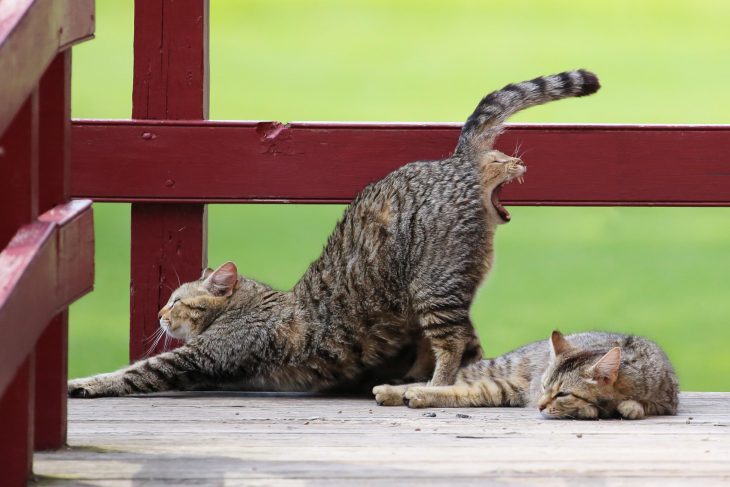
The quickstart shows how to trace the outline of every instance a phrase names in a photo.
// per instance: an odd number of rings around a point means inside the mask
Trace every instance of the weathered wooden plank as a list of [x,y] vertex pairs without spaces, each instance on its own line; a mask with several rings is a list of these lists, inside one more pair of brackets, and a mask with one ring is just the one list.
[[[407,162],[443,158],[453,151],[461,125],[457,124],[399,124],[295,123],[280,125],[269,122],[186,122],[91,121],[74,121],[72,195],[103,201],[236,202],[348,202],[361,188]],[[526,185],[508,185],[503,194],[503,202],[516,205],[605,205],[730,206],[730,126],[516,125],[510,125],[497,142],[497,148],[512,154],[519,145],[527,165]]]
[[0,101],[0,134],[4,132],[8,125],[23,103],[35,88],[44,71],[57,53],[69,47],[73,44],[92,37],[94,30],[94,0],[17,0],[0,2],[0,73],[4,73]]
[[[302,483],[397,483],[442,484],[486,482],[527,485],[625,485],[629,484],[654,485],[670,482],[700,482],[704,485],[720,485],[730,479],[730,393],[684,393],[678,416],[652,418],[640,421],[545,421],[529,408],[475,408],[414,410],[403,407],[377,407],[371,398],[240,393],[236,394],[173,394],[163,396],[71,401],[69,409],[69,451],[36,455],[36,474],[62,477],[56,483],[92,482],[96,485],[161,484],[242,485]],[[435,417],[424,416],[424,412],[436,413]]]
[[[208,0],[135,0],[133,109],[132,116],[136,119],[205,119],[208,114]],[[148,339],[158,328],[157,314],[179,282],[196,279],[207,262],[207,213],[205,205],[197,204],[174,205],[158,204],[132,204],[132,225],[130,315],[130,362],[143,357],[149,344]],[[159,345],[152,353],[162,350]]]

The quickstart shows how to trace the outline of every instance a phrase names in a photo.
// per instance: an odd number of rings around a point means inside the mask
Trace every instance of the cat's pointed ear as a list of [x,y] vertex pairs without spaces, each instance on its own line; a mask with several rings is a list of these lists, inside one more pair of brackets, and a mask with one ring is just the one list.
[[200,280],[204,280],[208,278],[214,271],[212,268],[208,267],[207,268],[203,270],[201,275]]
[[602,357],[597,362],[591,366],[589,370],[592,374],[592,378],[598,383],[604,385],[612,384],[617,380],[621,359],[621,349],[618,347],[614,347]]
[[560,355],[570,350],[572,347],[564,337],[558,330],[554,330],[551,335],[550,341],[551,343],[551,352],[553,357]]
[[227,297],[232,295],[236,283],[238,279],[238,275],[236,265],[230,261],[223,264],[214,271],[208,275],[203,284],[207,291],[216,296]]

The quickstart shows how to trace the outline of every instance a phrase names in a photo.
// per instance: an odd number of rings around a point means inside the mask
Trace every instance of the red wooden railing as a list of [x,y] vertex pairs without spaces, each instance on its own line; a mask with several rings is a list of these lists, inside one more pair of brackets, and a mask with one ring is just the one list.
[[[179,280],[196,279],[206,262],[206,203],[285,202],[320,203],[348,202],[363,186],[412,160],[442,158],[454,149],[459,129],[459,124],[278,123],[249,121],[206,121],[208,93],[208,2],[204,0],[136,0],[133,119],[123,121],[75,120],[72,131],[72,195],[97,201],[132,202],[130,360],[142,357],[145,341],[158,329],[157,313]],[[511,153],[518,143],[528,153],[529,184],[508,186],[502,198],[509,205],[603,205],[730,206],[730,126],[512,125],[498,141],[498,147]]]
[[[208,122],[208,0],[135,0],[133,120],[119,121],[89,120],[73,122],[71,133],[71,171],[66,170],[70,57],[67,46],[93,33],[93,10],[90,0],[20,0],[4,13],[0,2],[0,73],[18,73],[0,89],[0,130],[5,163],[0,168],[0,207],[4,213],[0,231],[0,245],[12,240],[0,257],[0,393],[1,459],[12,459],[23,479],[28,472],[33,380],[48,382],[36,390],[36,403],[50,406],[36,409],[36,446],[53,447],[64,443],[64,403],[66,314],[61,309],[91,286],[91,219],[87,204],[73,203],[36,218],[37,213],[67,200],[69,195],[94,201],[132,202],[130,359],[142,357],[144,341],[157,330],[157,313],[178,280],[196,279],[206,263],[206,203],[285,202],[321,203],[348,202],[363,186],[411,160],[441,158],[454,149],[459,124],[398,124],[234,122]],[[498,147],[509,153],[520,143],[529,164],[529,184],[508,186],[502,199],[508,204],[535,205],[730,206],[730,126],[512,125],[498,141]]]
[[0,229],[0,320],[0,461],[2,465],[1,485],[25,485],[31,468],[33,449],[59,448],[66,439],[67,305],[90,290],[93,283],[93,229],[90,200],[69,202],[69,166],[71,45],[92,36],[94,27],[94,4],[88,0],[18,0],[0,3]]

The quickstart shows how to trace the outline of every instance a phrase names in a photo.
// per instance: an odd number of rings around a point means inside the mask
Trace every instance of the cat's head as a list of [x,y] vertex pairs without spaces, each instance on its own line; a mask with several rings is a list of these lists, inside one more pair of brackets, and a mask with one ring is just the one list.
[[521,159],[507,155],[497,150],[490,150],[481,156],[480,163],[483,190],[488,193],[493,207],[500,219],[500,223],[505,223],[511,220],[511,214],[505,209],[500,200],[500,194],[503,186],[515,180],[522,181],[522,177],[527,170]]
[[608,351],[600,350],[581,349],[570,344],[560,332],[554,330],[550,338],[551,360],[541,380],[541,394],[537,405],[543,416],[551,418],[572,418],[591,419],[599,417],[601,402],[613,395],[613,385],[617,381],[621,357],[621,348],[615,347]]
[[265,286],[255,281],[239,275],[236,266],[233,262],[227,262],[214,270],[210,268],[205,269],[198,280],[183,284],[172,293],[167,303],[158,313],[160,326],[169,335],[175,338],[187,340],[205,331],[210,325],[229,305],[232,299],[242,300],[247,295],[259,295]]

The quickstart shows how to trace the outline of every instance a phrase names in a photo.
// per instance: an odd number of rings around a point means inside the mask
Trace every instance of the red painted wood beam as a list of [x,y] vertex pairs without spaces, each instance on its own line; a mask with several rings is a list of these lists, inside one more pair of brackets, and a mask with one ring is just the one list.
[[[71,48],[56,55],[39,82],[39,180],[38,203],[41,213],[68,200],[70,168],[70,110],[71,88]],[[36,344],[35,411],[34,445],[36,450],[60,449],[66,442],[67,371],[68,310],[64,309],[49,322]]]
[[17,369],[11,382],[0,397],[0,424],[2,428],[2,435],[0,441],[0,451],[3,469],[2,476],[2,486],[15,487],[27,486],[29,477],[32,472],[33,438],[34,374],[35,376],[34,357],[32,352],[21,364]]
[[[133,117],[137,119],[170,120],[207,118],[209,93],[208,88],[208,0],[135,0],[133,104]],[[130,349],[130,361],[144,357],[148,339],[159,327],[157,314],[179,282],[196,279],[207,262],[207,214],[205,205],[195,203],[171,205],[156,203],[133,203],[131,217]],[[156,353],[162,349],[161,345],[150,353]]]
[[[6,131],[0,138],[0,213],[0,249],[4,248],[13,238],[19,228],[35,220],[38,213],[38,143],[39,105],[37,92],[32,92]],[[0,374],[5,374],[8,384],[0,383],[0,452],[3,470],[1,484],[9,486],[25,486],[32,467],[34,398],[34,362],[33,343],[21,350],[14,350],[17,356],[11,367],[6,361],[4,345],[0,340]],[[0,258],[0,296],[8,284],[4,278],[4,269]],[[22,327],[23,323],[15,322],[14,328]],[[1,327],[8,324],[0,323]]]
[[[72,127],[72,195],[102,201],[206,202],[211,203],[259,202],[346,203],[364,186],[407,162],[442,158],[452,153],[461,125],[455,124],[298,123],[191,121],[171,122],[76,120]],[[497,141],[497,148],[512,154],[517,146],[528,167],[525,185],[511,184],[504,191],[502,200],[511,205],[730,206],[730,125],[704,126],[600,125],[544,125],[512,124]]]
[[22,104],[34,89],[41,76],[56,54],[76,43],[92,37],[94,32],[94,0],[17,0],[13,1],[0,1],[0,71],[2,78],[2,90],[0,90],[0,133],[4,132]]
[[35,221],[20,228],[8,245],[0,254],[0,397],[50,320],[72,302],[91,290],[93,285],[94,266],[93,224],[90,200],[78,200],[56,207],[43,214]]

